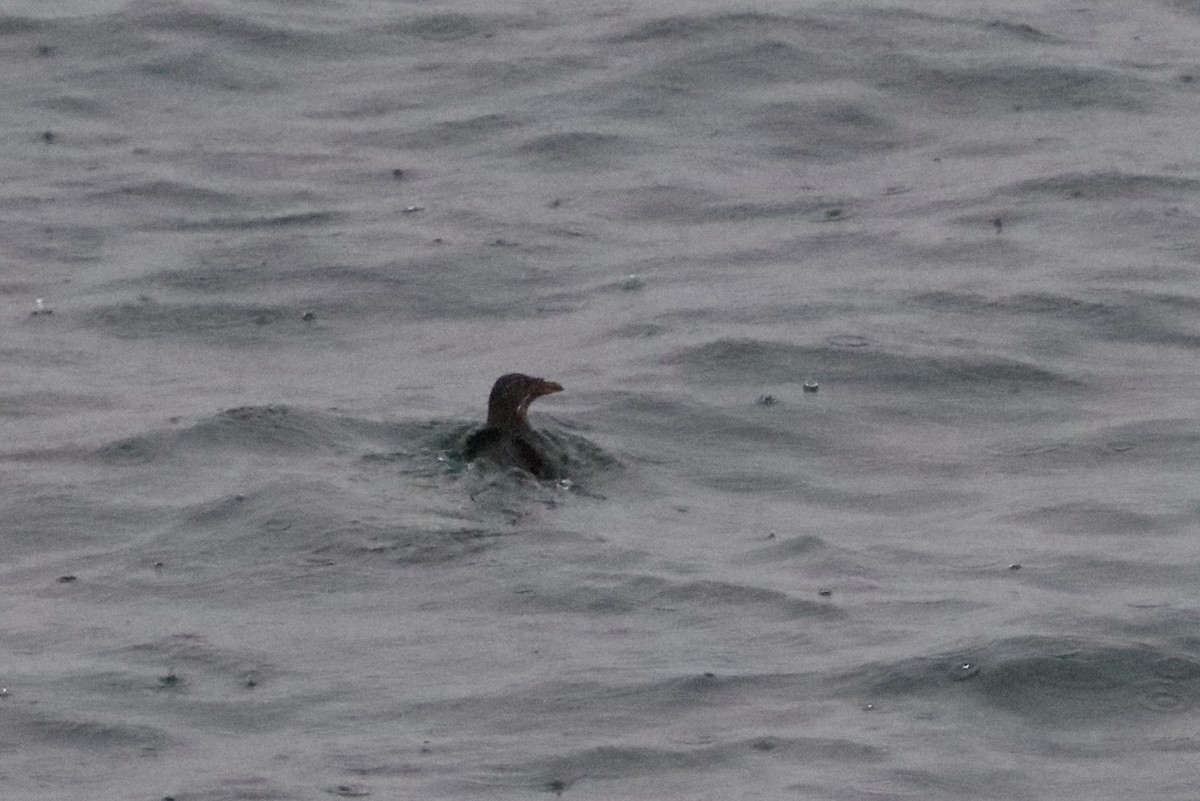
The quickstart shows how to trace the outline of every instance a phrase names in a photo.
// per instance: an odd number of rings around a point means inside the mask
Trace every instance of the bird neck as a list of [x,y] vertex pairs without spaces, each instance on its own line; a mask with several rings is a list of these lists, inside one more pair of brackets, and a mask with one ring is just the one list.
[[526,415],[528,401],[514,409],[510,404],[498,404],[489,407],[487,426],[503,430],[524,430],[530,428]]

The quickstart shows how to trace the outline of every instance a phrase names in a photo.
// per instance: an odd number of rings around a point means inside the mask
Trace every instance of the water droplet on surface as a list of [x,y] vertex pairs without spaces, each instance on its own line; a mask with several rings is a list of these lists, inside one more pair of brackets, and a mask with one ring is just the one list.
[[977,675],[980,669],[978,664],[970,661],[960,661],[954,665],[951,671],[951,678],[961,681],[969,679]]

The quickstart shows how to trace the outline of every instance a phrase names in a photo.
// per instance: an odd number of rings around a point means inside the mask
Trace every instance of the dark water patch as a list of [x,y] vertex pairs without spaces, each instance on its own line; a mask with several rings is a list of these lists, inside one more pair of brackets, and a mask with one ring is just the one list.
[[[203,635],[192,633],[181,633],[104,652],[106,656],[125,661],[145,672],[162,669],[170,669],[182,673],[203,673],[227,677],[230,687],[238,687],[240,677],[253,674],[263,679],[277,674],[266,654],[244,650],[235,650],[216,645]],[[108,688],[109,693],[123,682],[105,681],[95,683]]]
[[53,29],[54,25],[52,20],[42,19],[11,14],[0,14],[0,36],[21,36]]
[[95,98],[68,94],[63,94],[35,102],[35,106],[59,113],[79,117],[98,119],[110,119],[117,115],[111,107]]
[[1188,314],[1200,314],[1200,297],[1193,294],[1178,294],[1155,292],[1142,292],[1138,293],[1129,293],[1130,297],[1137,301],[1153,304],[1166,310]]
[[[770,564],[774,569],[787,564],[803,582],[803,593],[808,600],[822,599],[823,604],[837,603],[842,588],[849,586],[874,589],[878,586],[879,574],[862,553],[853,549],[828,545],[826,539],[812,534],[788,535],[787,531],[777,530],[755,539],[755,546],[737,560],[743,564]],[[806,487],[806,502],[814,506],[829,505],[832,499],[835,505],[848,506],[844,498],[832,498],[824,491],[812,492]],[[918,614],[926,614],[935,609],[942,615],[941,606],[935,603],[921,603],[914,605]],[[947,611],[964,609],[960,600],[946,606]],[[864,505],[860,497],[853,506],[856,511],[863,512]],[[894,561],[886,568],[890,573],[894,568]],[[891,506],[892,513],[905,511]],[[836,593],[829,582],[833,582],[839,588]],[[830,612],[838,616],[842,612]],[[870,508],[870,501],[865,505]]]
[[531,607],[549,613],[627,614],[634,613],[681,613],[690,617],[709,618],[722,613],[721,608],[737,608],[759,617],[766,616],[773,619],[825,619],[841,616],[841,611],[827,603],[793,597],[787,593],[749,585],[707,580],[678,582],[657,576],[618,574],[594,574],[583,577],[574,577],[568,586],[552,587],[545,584],[521,589],[511,603],[516,610],[527,610]]
[[[638,336],[639,330],[647,330],[646,336],[657,335],[679,327],[693,328],[697,323],[751,325],[774,324],[802,324],[839,318],[856,311],[855,305],[839,301],[813,302],[779,303],[763,302],[743,307],[721,307],[681,308],[654,315],[654,323],[633,323],[612,332],[611,336]],[[866,338],[854,335],[837,335],[827,341],[828,345],[839,347],[864,347],[871,344]],[[754,259],[755,255],[747,253],[745,258]]]
[[665,604],[683,611],[700,612],[722,606],[729,606],[744,610],[759,609],[786,619],[840,617],[843,612],[830,604],[795,598],[784,592],[751,586],[717,581],[696,581],[681,584],[664,589],[651,600],[657,606]]
[[1200,425],[1195,418],[1167,418],[1140,421],[1123,425],[1106,427],[1087,436],[1079,442],[1109,457],[1118,457],[1124,460],[1149,458],[1154,459],[1193,459],[1200,456]]
[[858,764],[883,762],[888,756],[883,750],[849,740],[815,737],[809,738],[766,735],[717,743],[682,747],[618,745],[597,746],[516,766],[500,767],[472,777],[472,782],[494,787],[518,787],[561,795],[576,787],[585,792],[589,782],[659,775],[675,771],[726,770],[741,763],[746,771],[767,761],[780,760],[788,765],[828,762]]
[[310,210],[305,211],[250,214],[234,216],[225,215],[196,220],[184,219],[163,223],[172,230],[195,231],[240,231],[264,228],[279,228],[297,226],[322,226],[342,221],[343,215],[339,212]]
[[1010,112],[1051,112],[1098,108],[1132,112],[1143,111],[1153,86],[1106,69],[1060,66],[1041,66],[1022,63],[995,63],[984,66],[961,67],[947,63],[935,67],[911,57],[897,58],[898,64],[889,77],[878,79],[877,87],[891,93],[901,93],[934,104],[943,114],[972,114],[990,110]]
[[[126,501],[115,503],[108,499],[98,502],[71,488],[55,489],[44,485],[21,487],[10,476],[7,481],[7,497],[0,498],[0,511],[5,522],[3,533],[4,550],[0,555],[0,561],[16,560],[30,554],[56,554],[65,558],[75,550],[111,540],[114,531],[134,530],[154,523],[158,516],[155,510],[135,506]],[[81,571],[86,565],[87,560],[79,562]]]
[[814,200],[771,203],[742,203],[712,206],[699,211],[694,222],[711,223],[745,222],[783,218],[795,218],[799,221],[820,222],[827,222],[847,216],[852,204],[841,200],[814,199]]
[[1020,470],[1035,467],[1046,469],[1066,469],[1088,466],[1132,464],[1150,460],[1158,467],[1168,463],[1181,464],[1193,463],[1200,458],[1200,427],[1194,419],[1181,418],[1143,421],[1124,425],[1104,427],[1075,436],[1053,440],[1019,443],[996,452],[996,456],[1013,462],[1013,468]]
[[1052,197],[1109,201],[1114,200],[1177,200],[1196,197],[1200,191],[1200,179],[1179,176],[1115,171],[1100,171],[1087,173],[1070,172],[1016,182],[998,190],[996,195],[1012,195],[1024,197],[1040,195],[1048,195]]
[[[321,120],[361,120],[379,117],[389,117],[417,110],[422,105],[415,101],[397,97],[393,91],[387,90],[362,89],[358,87],[347,87],[347,96],[331,99],[322,99],[318,106],[303,111],[301,116],[308,119]],[[347,134],[345,139],[339,141],[367,143],[375,135],[390,142],[396,134],[390,127],[386,133],[363,133],[362,129],[356,127],[354,131]],[[357,88],[359,93],[352,93]]]
[[1175,677],[1160,675],[1159,667],[1166,657],[1155,649],[1144,647],[1101,647],[1015,658],[1000,664],[980,685],[985,701],[991,705],[1029,717],[1069,725],[1070,721],[1135,714],[1141,711],[1168,714],[1192,714],[1200,697],[1200,663],[1176,657],[1171,662],[1177,668],[1184,664],[1191,669],[1178,671]]
[[732,382],[753,381],[757,383],[784,383],[788,381],[800,381],[803,375],[808,375],[814,367],[825,366],[818,363],[822,355],[820,348],[748,339],[721,339],[701,345],[685,348],[663,358],[662,364],[680,367],[697,378],[722,379]]
[[845,101],[823,100],[817,101],[779,103],[767,106],[751,114],[744,130],[753,137],[764,137],[771,143],[771,152],[781,157],[820,161],[828,163],[868,156],[904,147],[915,147],[920,143],[892,120],[871,112],[864,104]]
[[[799,485],[799,491],[805,502],[817,507],[877,515],[885,521],[908,515],[925,516],[933,510],[959,511],[965,503],[974,502],[974,497],[956,489],[947,489],[937,484],[928,484],[918,489],[905,489],[888,492],[883,492],[842,481],[828,481],[824,483],[806,481]],[[897,464],[896,471],[924,472],[921,465],[915,466]],[[941,474],[940,464],[936,473]]]
[[478,555],[498,544],[500,538],[516,533],[510,529],[448,527],[418,527],[390,524],[382,520],[362,520],[356,519],[342,523],[326,533],[327,542],[312,549],[311,553],[314,557],[355,558],[382,558],[401,565],[434,565],[451,563]]
[[[404,40],[405,52],[412,52],[410,45],[418,46],[422,43],[429,43],[420,53],[445,53],[450,61],[456,65],[464,64],[463,52],[470,52],[475,59],[493,39],[499,48],[510,42],[505,35],[544,30],[557,22],[556,16],[551,14],[492,13],[490,9],[485,13],[456,13],[398,14],[386,20],[355,31],[351,41],[355,43],[373,42],[379,52],[395,56],[397,40]],[[468,51],[442,46],[469,41],[474,47]]]
[[586,787],[588,781],[600,781],[659,774],[673,770],[693,772],[727,767],[727,761],[709,753],[710,749],[675,750],[666,748],[606,745],[575,752],[570,755],[540,759],[532,763],[514,766],[498,765],[474,772],[467,777],[448,783],[448,790],[456,794],[521,790],[526,793],[560,797],[569,792],[579,792],[579,785]]
[[[557,277],[542,271],[527,270],[528,256],[517,249],[482,245],[478,248],[456,248],[452,255],[406,259],[375,267],[330,263],[314,266],[307,259],[301,268],[271,265],[274,276],[287,275],[281,285],[303,284],[312,296],[296,309],[315,310],[318,319],[368,313],[386,315],[386,320],[460,320],[541,318],[573,312],[585,305],[591,294],[587,291],[556,291]],[[464,293],[463,286],[471,286],[473,291]]]
[[992,312],[995,302],[984,295],[977,293],[966,293],[947,290],[936,290],[919,294],[912,297],[913,302],[933,309],[937,311],[973,314],[983,312]]
[[[18,734],[22,743],[37,742],[43,748],[65,748],[101,752],[115,751],[123,752],[135,749],[140,753],[156,751],[171,745],[171,739],[165,731],[154,726],[91,720],[75,720],[47,716],[43,714],[25,714],[12,721],[5,727],[9,732]],[[10,740],[9,747],[15,747],[16,743]]]
[[698,707],[712,707],[727,704],[738,704],[751,696],[790,697],[812,686],[812,679],[806,675],[785,673],[759,673],[727,674],[708,671],[698,674],[686,674],[664,680],[655,681],[623,690],[618,693],[623,701],[630,704],[648,704],[654,708],[673,709],[685,712]]
[[1200,17],[1200,3],[1195,0],[1166,0],[1165,4],[1169,8],[1179,13]]
[[183,783],[185,788],[176,795],[163,798],[176,798],[180,801],[295,801],[298,792],[293,782],[280,783],[269,778],[260,776],[224,778],[199,781],[193,780]]
[[293,452],[297,451],[347,453],[356,452],[365,443],[408,441],[421,444],[427,437],[432,424],[388,424],[282,405],[239,407],[223,411],[177,433],[176,437],[188,445],[202,447],[236,445],[258,451]]
[[792,28],[813,31],[828,30],[831,26],[827,19],[815,17],[788,16],[756,12],[715,13],[707,16],[696,15],[663,17],[644,22],[627,32],[614,36],[609,40],[612,44],[692,42],[701,39],[732,34],[767,34],[776,33],[781,29]]
[[586,489],[599,483],[603,477],[620,470],[622,465],[620,460],[586,437],[582,435],[551,426],[543,426],[540,431],[554,446],[559,456],[559,471],[565,477],[570,479],[580,487]]
[[[1187,586],[1193,579],[1195,567],[1186,562],[1157,559],[1143,559],[1133,555],[1111,558],[1085,553],[1080,555],[1058,557],[1046,563],[1043,568],[1035,571],[1021,571],[1021,581],[1056,594],[1069,593],[1091,598],[1101,594],[1132,590],[1143,593],[1153,588]],[[1130,540],[1129,551],[1137,547],[1137,540]]]
[[974,316],[989,315],[1001,320],[1017,315],[1054,319],[1085,325],[1097,336],[1114,341],[1192,348],[1200,347],[1200,330],[1193,330],[1192,319],[1200,306],[1196,298],[1184,295],[1153,296],[1125,294],[1112,301],[1102,302],[1050,293],[1022,293],[993,299],[979,294],[936,291],[918,295],[913,299],[919,304],[940,311],[947,311]]
[[[798,452],[823,453],[828,451],[829,439],[821,433],[798,428],[793,417],[766,413],[758,419],[747,419],[744,410],[730,411],[662,396],[636,394],[624,397],[606,411],[605,418],[620,421],[644,431],[658,429],[664,436],[663,449],[668,451],[671,440],[690,442],[697,432],[708,432],[728,447],[732,443],[739,443],[736,447],[751,450],[760,445],[791,449]],[[752,404],[755,396],[748,391],[746,404]]]
[[[308,483],[297,475],[290,483],[248,481],[245,488],[176,512],[175,517],[187,532],[257,531],[262,541],[278,535],[288,548],[311,547],[318,557],[378,554],[406,564],[440,562],[475,553],[492,546],[497,535],[495,528],[439,522],[418,525],[380,517],[380,497],[368,487],[381,480],[424,481],[431,490],[451,499],[470,520],[519,522],[540,509],[553,508],[573,497],[601,501],[604,482],[620,464],[584,436],[542,426],[543,435],[555,444],[561,460],[561,480],[541,482],[519,471],[488,470],[462,461],[460,444],[475,426],[458,422],[427,421],[384,423],[286,406],[254,406],[231,409],[187,426],[140,433],[106,445],[85,457],[110,467],[153,468],[169,464],[189,465],[211,480],[230,459],[243,466],[271,459],[290,471],[311,471],[318,461],[332,458],[344,465],[344,469],[323,465],[321,474],[331,476],[332,483]],[[346,497],[345,482],[365,482],[366,496]],[[331,513],[334,508],[359,508],[359,513],[351,517]]]
[[608,166],[619,160],[636,152],[639,148],[633,140],[623,135],[585,131],[571,131],[540,136],[527,140],[516,149],[519,154],[534,158],[542,165],[563,168],[594,168]]
[[413,37],[429,41],[444,42],[451,42],[469,38],[476,38],[494,35],[499,26],[496,18],[477,14],[463,14],[449,13],[413,16],[398,22],[382,25],[382,32],[389,35]]
[[845,739],[767,735],[744,740],[740,740],[722,747],[739,752],[749,751],[784,760],[792,764],[813,760],[824,760],[857,764],[884,762],[888,757],[888,750]]
[[[63,414],[111,409],[115,403],[111,397],[58,391],[32,391],[34,392],[0,393],[0,418],[8,417],[17,418],[41,418],[57,416]],[[0,454],[0,460],[14,458],[13,454]],[[38,453],[26,453],[27,457],[37,459]],[[15,458],[21,458],[19,454]]]
[[365,446],[393,445],[405,442],[417,450],[429,440],[429,424],[387,424],[282,405],[240,407],[226,410],[188,426],[151,431],[127,437],[103,446],[93,456],[107,464],[132,466],[174,459],[211,458],[214,453],[229,454],[231,449],[257,455],[356,454]]
[[[978,759],[958,762],[952,767],[945,765],[930,768],[894,766],[887,770],[888,793],[879,793],[879,801],[904,801],[915,798],[929,799],[938,798],[952,799],[970,797],[979,801],[1042,801],[1044,791],[1037,788],[1045,786],[1022,768],[991,767],[998,760]],[[840,797],[840,801],[846,801],[876,795],[865,783],[857,794],[846,793]],[[1095,756],[1090,751],[1086,756]]]
[[710,102],[701,87],[685,86],[659,80],[652,76],[638,76],[607,84],[591,84],[581,95],[581,100],[593,103],[604,110],[605,119],[633,120],[638,121],[653,120],[675,125],[678,120],[694,116]]
[[839,343],[811,346],[747,339],[723,339],[680,350],[664,358],[661,363],[683,369],[693,380],[782,384],[801,383],[814,374],[844,382],[869,383],[909,390],[945,391],[949,389],[1009,392],[1014,387],[1074,388],[1080,383],[1049,369],[1025,362],[985,357],[917,357],[883,351],[863,338],[861,346],[845,347]]
[[756,561],[761,560],[765,561],[769,559],[808,558],[826,552],[828,548],[827,542],[819,536],[807,534],[793,537],[784,537],[774,541],[763,549],[761,554],[754,557]]
[[853,677],[852,682],[875,696],[932,696],[952,690],[975,697],[979,703],[1048,726],[1071,730],[1074,725],[1135,718],[1143,714],[1191,714],[1200,700],[1200,660],[1194,655],[1167,652],[1146,644],[1118,645],[1071,638],[1030,637],[999,641],[960,653],[869,668]]
[[669,329],[661,325],[653,323],[628,323],[606,333],[604,338],[625,339],[646,339],[658,337],[666,333]]
[[391,464],[408,459],[419,453],[434,453],[440,461],[446,462],[445,472],[456,474],[466,469],[467,465],[461,458],[461,447],[468,435],[479,426],[466,423],[450,421],[431,421],[427,423],[417,424],[409,430],[413,438],[400,444],[404,446],[399,450],[380,452],[374,451],[366,453],[361,457],[365,462],[376,464]]
[[680,749],[626,746],[601,746],[545,761],[541,767],[547,777],[574,777],[594,779],[611,779],[635,776],[654,775],[669,771],[695,771],[716,770],[726,767],[731,763],[730,754],[711,747]]
[[219,12],[210,12],[199,7],[170,4],[139,3],[120,15],[122,24],[181,37],[198,36],[222,47],[243,50],[256,50],[262,55],[297,56],[311,57],[329,51],[333,36],[299,29],[284,16],[273,16],[269,22],[262,17],[236,13],[234,7],[225,7]]
[[[172,458],[211,457],[212,453],[229,453],[231,449],[262,456],[341,455],[354,457],[359,464],[430,476],[463,474],[468,466],[460,454],[463,441],[479,425],[454,421],[414,421],[384,422],[284,405],[234,407],[184,427],[152,431],[124,438],[99,448],[92,456],[112,465],[139,465]],[[565,477],[587,480],[619,468],[619,462],[586,437],[549,426],[540,426],[540,432],[558,448]]]
[[[493,113],[452,120],[440,121],[399,137],[398,142],[401,146],[415,148],[442,148],[468,145],[490,140],[500,135],[524,126],[524,121],[510,114]],[[395,134],[382,134],[387,137]]]
[[171,445],[168,436],[161,434],[150,434],[129,437],[112,443],[101,448],[96,455],[102,461],[110,465],[129,466],[147,464],[172,452]]
[[626,219],[650,222],[688,224],[706,222],[709,204],[718,200],[718,196],[710,191],[688,186],[656,184],[633,189],[627,192],[617,212]]
[[1031,42],[1051,44],[1063,44],[1066,40],[1048,34],[1026,23],[1017,23],[997,20],[986,23],[986,28],[994,33]]
[[[355,589],[345,583],[345,569],[392,572],[397,566],[425,568],[468,561],[501,544],[504,537],[518,532],[508,521],[473,503],[462,493],[451,493],[445,482],[425,485],[397,476],[391,482],[329,469],[319,478],[294,466],[249,477],[236,494],[225,494],[175,511],[165,532],[138,552],[141,557],[166,561],[167,568],[141,584],[148,593],[168,590],[176,597],[208,597],[218,585],[228,595],[254,594],[264,571],[276,577],[272,583],[281,592],[293,592],[307,598],[315,593],[338,593]],[[510,493],[506,502],[519,508],[527,499]],[[216,573],[213,565],[226,565]]]
[[278,346],[280,337],[296,340],[319,334],[319,329],[308,326],[303,318],[303,307],[289,308],[272,306],[225,303],[191,303],[159,302],[146,298],[140,301],[117,304],[93,310],[86,319],[89,325],[119,339],[152,339],[159,338],[198,339],[217,346],[237,347],[270,344]]
[[[589,107],[593,101],[603,103],[609,100],[608,93],[592,80],[593,75],[604,75],[610,66],[608,59],[578,51],[561,53],[532,54],[513,59],[507,55],[497,58],[487,58],[471,61],[464,72],[464,79],[481,87],[495,87],[507,93],[513,93],[520,87],[527,87],[534,95],[545,95],[551,85],[570,87],[571,96],[577,99],[578,107]],[[621,82],[607,88],[619,92],[628,88]],[[576,88],[582,83],[582,91]]]
[[173,206],[189,208],[209,208],[226,209],[239,202],[239,196],[233,193],[205,187],[192,183],[161,179],[132,184],[127,184],[114,189],[109,189],[89,195],[89,200],[104,202],[125,201],[129,199],[143,199],[155,204],[169,204]]
[[186,507],[179,513],[178,518],[182,525],[193,531],[209,531],[243,525],[256,515],[260,515],[263,505],[263,490],[259,489],[252,490],[247,489],[235,494],[226,495]]
[[6,257],[20,262],[37,261],[72,263],[89,263],[97,261],[102,257],[109,233],[106,229],[92,226],[57,223],[36,225],[14,220],[0,221],[0,234],[6,243]]
[[1041,530],[1074,535],[1113,535],[1137,537],[1141,535],[1171,533],[1179,529],[1185,521],[1170,518],[1160,515],[1149,515],[1110,505],[1074,503],[1044,507],[1005,518],[1031,525]]
[[705,475],[699,479],[703,485],[717,491],[735,494],[764,495],[794,492],[800,491],[806,487],[806,483],[800,478],[774,470],[770,471],[761,470],[723,471]]
[[262,60],[229,51],[205,49],[184,49],[147,57],[138,65],[137,70],[144,77],[181,86],[239,93],[263,93],[280,89],[284,83],[284,76],[271,71]]
[[1200,327],[1196,326],[1192,313],[1181,315],[1174,309],[1164,308],[1162,304],[1134,296],[1117,308],[1117,312],[1098,329],[1097,333],[1115,341],[1155,345],[1163,345],[1188,349],[1200,348]]
[[642,78],[659,82],[667,82],[677,86],[703,88],[710,92],[732,91],[745,92],[757,87],[767,87],[780,84],[801,85],[826,79],[837,70],[824,54],[774,38],[765,38],[752,41],[733,41],[723,45],[694,47],[676,58],[665,59]]
[[[302,312],[313,311],[317,324],[302,327],[314,336],[325,331],[320,321],[373,313],[386,314],[389,320],[511,318],[559,314],[575,310],[589,298],[587,291],[555,291],[556,277],[519,269],[524,254],[505,255],[494,248],[485,257],[475,249],[458,249],[452,254],[410,257],[374,267],[323,260],[319,246],[303,235],[272,246],[270,235],[239,248],[221,248],[199,256],[183,268],[162,270],[111,284],[114,290],[140,293],[140,304],[121,304],[108,311],[120,321],[147,326],[155,321],[168,328],[161,316],[174,309],[192,324],[175,333],[194,336],[207,333],[207,326],[192,317],[201,316],[210,308],[219,315],[212,327],[245,325],[248,317],[255,324],[283,322],[288,333],[296,322],[306,323]],[[179,304],[155,301],[151,292],[161,289],[255,297],[269,291],[298,297],[293,308],[249,306],[244,315],[237,303]],[[476,290],[465,294],[461,287],[468,284]]]
[[192,292],[239,294],[254,290],[260,290],[280,280],[279,269],[260,260],[256,263],[217,260],[205,261],[195,267],[162,270],[137,281],[134,286],[162,288]]
[[975,228],[989,235],[986,239],[975,236],[956,236],[933,240],[906,242],[874,236],[842,236],[848,245],[863,245],[872,252],[881,254],[878,258],[888,261],[897,259],[913,265],[920,265],[922,270],[945,268],[956,274],[964,264],[976,264],[986,260],[989,269],[1005,275],[1019,275],[1030,268],[1030,264],[1045,257],[1041,250],[1021,244],[1014,238],[994,235],[991,220],[995,218],[994,213]]
[[190,437],[208,444],[234,444],[251,447],[255,450],[345,450],[354,432],[351,423],[347,419],[283,406],[247,406],[226,410],[193,426],[188,432]]
[[[340,543],[338,537],[359,518],[348,520],[345,510],[353,509],[363,516],[378,514],[382,502],[368,495],[355,494],[339,483],[337,476],[327,481],[281,472],[250,482],[237,493],[194,504],[175,513],[172,528],[155,544],[160,547],[175,543],[170,562],[172,570],[156,576],[156,582],[146,588],[160,592],[167,586],[177,596],[189,591],[208,592],[219,582],[226,593],[242,593],[257,582],[256,574],[266,566],[274,571],[280,563],[296,566],[287,580],[277,582],[280,591],[290,583],[312,591],[333,591],[311,572],[364,555],[352,542]],[[230,566],[222,570],[220,576],[205,575],[214,560]],[[210,586],[195,585],[197,576]],[[155,555],[154,549],[144,548],[145,553]]]
[[548,613],[579,613],[593,615],[620,615],[654,610],[654,598],[671,586],[669,581],[661,577],[617,574],[607,575],[598,574],[585,577],[573,577],[567,584],[554,585],[546,581],[534,586],[520,588],[508,604],[517,612],[526,612],[533,610]]
[[[756,674],[728,676],[705,672],[623,686],[593,683],[557,682],[503,695],[477,695],[414,704],[406,710],[405,717],[419,723],[435,721],[439,724],[473,721],[479,734],[494,730],[506,732],[541,731],[549,724],[561,720],[573,721],[572,726],[587,726],[590,730],[628,734],[630,727],[661,726],[663,722],[679,716],[688,716],[700,711],[730,707],[743,709],[747,703],[762,703],[764,699],[787,703],[816,690],[814,679],[790,674]],[[539,716],[529,716],[531,706],[539,710]]]
[[1048,293],[1022,293],[996,298],[992,298],[976,293],[960,293],[940,290],[919,294],[913,299],[918,303],[938,311],[948,311],[972,315],[993,314],[1002,318],[1014,315],[1029,315],[1046,316],[1064,320],[1091,323],[1112,318],[1117,312],[1111,305],[1085,299]]

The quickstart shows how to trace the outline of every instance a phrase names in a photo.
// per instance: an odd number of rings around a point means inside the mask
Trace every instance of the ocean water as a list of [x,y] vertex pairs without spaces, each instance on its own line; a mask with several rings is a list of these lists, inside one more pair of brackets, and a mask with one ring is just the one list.
[[[1200,771],[1200,491],[1200,322],[1200,5],[1194,2],[670,2],[639,4],[347,0],[63,3],[7,2],[0,11],[0,300],[4,309],[0,396],[0,794],[11,799],[579,798],[584,799],[1194,799]],[[546,484],[462,464],[453,446],[481,417],[492,380],[510,370],[546,376],[567,389],[535,403],[530,418],[569,453],[569,482]]]

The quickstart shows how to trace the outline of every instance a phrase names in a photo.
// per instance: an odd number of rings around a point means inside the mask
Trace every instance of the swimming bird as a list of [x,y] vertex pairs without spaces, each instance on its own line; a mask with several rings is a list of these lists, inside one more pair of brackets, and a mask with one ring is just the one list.
[[496,380],[489,395],[487,420],[485,426],[468,437],[463,446],[463,454],[468,461],[483,459],[502,467],[516,467],[541,479],[558,478],[558,470],[551,447],[544,437],[532,429],[527,419],[528,406],[537,398],[562,391],[563,387],[559,383],[518,373],[509,373]]

